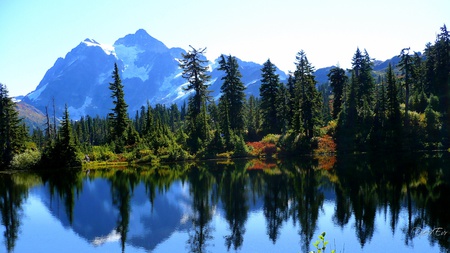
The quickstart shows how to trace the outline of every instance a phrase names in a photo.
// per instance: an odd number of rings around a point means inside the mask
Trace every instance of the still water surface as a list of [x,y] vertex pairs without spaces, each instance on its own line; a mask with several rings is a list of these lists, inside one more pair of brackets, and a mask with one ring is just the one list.
[[360,156],[305,158],[294,161],[279,160],[268,162],[253,160],[239,160],[228,162],[189,163],[168,165],[156,168],[142,167],[96,170],[67,174],[0,174],[0,207],[2,222],[0,231],[3,236],[3,243],[0,252],[286,252],[309,252],[320,233],[325,232],[329,243],[326,252],[336,248],[336,252],[448,252],[450,248],[450,162],[448,153],[435,154],[418,154],[411,157]]

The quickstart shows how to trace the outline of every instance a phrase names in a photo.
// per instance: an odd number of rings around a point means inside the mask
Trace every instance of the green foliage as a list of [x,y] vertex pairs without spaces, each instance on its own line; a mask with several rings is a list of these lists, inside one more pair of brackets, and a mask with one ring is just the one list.
[[424,113],[425,115],[425,129],[424,129],[426,134],[425,138],[426,142],[426,148],[429,149],[436,149],[440,147],[441,145],[440,141],[441,141],[440,135],[441,131],[442,124],[440,118],[440,113],[434,110],[433,107],[433,99],[430,98],[430,101]]
[[0,83],[0,168],[5,168],[9,167],[10,163],[15,155],[20,153],[25,150],[25,144],[27,140],[27,131],[22,122],[19,118],[18,113],[15,108],[15,104],[12,99],[8,97],[8,92],[7,87]]
[[[313,245],[317,250],[318,251],[312,251],[309,253],[324,253],[329,242],[325,240],[325,237],[326,233],[324,232],[318,236],[319,239],[314,242]],[[331,250],[331,253],[335,253],[335,250]]]
[[314,137],[315,138],[309,138],[301,133],[297,133],[291,130],[282,135],[279,140],[278,145],[282,150],[285,155],[293,156],[300,154],[308,154],[312,152],[317,147],[318,143],[318,138]]
[[348,78],[344,69],[338,67],[334,67],[336,68],[331,69],[327,76],[328,76],[331,88],[332,88],[334,96],[333,101],[333,108],[332,115],[333,119],[337,119],[338,116],[341,110],[344,97],[343,97],[346,84],[347,86]]
[[294,73],[295,82],[294,87],[294,107],[292,128],[291,129],[298,134],[301,134],[310,139],[318,135],[318,129],[322,123],[321,119],[322,99],[321,95],[315,87],[316,83],[314,75],[314,69],[306,57],[306,53],[302,50],[296,55],[296,70]]
[[127,131],[130,127],[130,121],[128,117],[127,110],[128,106],[125,101],[124,87],[120,77],[118,68],[117,63],[115,63],[113,72],[112,77],[114,80],[114,82],[110,83],[109,88],[111,91],[111,97],[113,100],[114,107],[111,112],[108,116],[109,121],[111,125],[110,130],[110,141],[114,143],[116,148],[116,151],[120,152],[124,152],[124,146],[129,142],[129,138],[133,137],[128,135]]
[[191,46],[191,50],[185,54],[182,54],[182,58],[180,63],[180,67],[183,71],[182,75],[189,83],[185,90],[186,91],[194,91],[194,95],[189,98],[189,102],[187,120],[187,131],[189,137],[187,141],[188,145],[192,152],[196,153],[200,150],[205,148],[204,144],[208,143],[210,136],[209,116],[207,113],[206,102],[210,99],[209,95],[211,91],[208,90],[210,77],[207,73],[208,69],[207,62],[204,58],[203,54],[205,53],[206,49],[196,49]]
[[66,106],[63,117],[60,128],[59,127],[58,137],[55,141],[49,142],[44,150],[41,161],[40,162],[39,167],[43,169],[64,169],[81,166],[81,161],[78,156],[78,150],[76,146],[75,146],[71,123],[70,120],[67,105]]
[[265,136],[264,136],[261,141],[263,143],[277,144],[281,136],[282,135],[276,134],[269,134]]
[[276,73],[276,68],[274,64],[273,65],[269,59],[263,65],[261,72],[262,79],[261,80],[260,92],[261,102],[260,107],[262,122],[262,131],[267,134],[270,133],[280,133],[281,131],[279,120],[277,116],[277,111],[278,107],[277,102],[277,97],[279,93],[280,83],[279,77]]
[[113,161],[117,160],[117,156],[109,146],[105,145],[103,146],[93,146],[91,152],[88,154],[91,161]]
[[255,141],[259,139],[259,135],[258,134],[260,129],[260,125],[259,100],[253,96],[254,95],[250,96],[247,102],[246,111],[247,109],[246,113],[247,135],[247,139],[250,141]]
[[219,63],[220,65],[219,70],[225,71],[225,76],[222,77],[223,83],[221,87],[221,91],[222,95],[219,100],[219,104],[221,119],[221,128],[224,129],[230,128],[233,132],[242,132],[244,129],[244,123],[245,87],[241,80],[242,75],[239,70],[239,66],[236,58],[231,55],[225,58],[222,54]]
[[39,162],[41,158],[41,152],[35,149],[28,149],[23,152],[24,153],[15,154],[11,162],[11,168],[15,170],[26,170],[33,169]]
[[[357,49],[352,59],[352,70],[346,71],[336,66],[328,72],[329,84],[316,84],[313,67],[302,50],[296,56],[295,71],[290,73],[286,84],[281,83],[275,67],[268,59],[261,70],[260,98],[251,96],[246,100],[236,57],[221,55],[219,69],[224,72],[220,101],[210,101],[208,63],[203,55],[206,49],[192,49],[181,57],[180,67],[188,84],[185,90],[191,93],[188,104],[184,103],[180,109],[175,103],[169,107],[161,104],[142,106],[134,115],[133,121],[129,119],[122,85],[117,64],[115,64],[110,85],[114,108],[105,118],[86,116],[72,123],[66,113],[57,132],[57,118],[51,120],[47,113],[46,130],[34,130],[31,139],[42,152],[41,166],[70,166],[78,164],[87,153],[93,161],[130,161],[147,162],[203,158],[245,156],[251,151],[252,155],[271,155],[279,150],[288,154],[310,153],[320,145],[320,150],[333,150],[336,142],[338,151],[347,152],[383,151],[433,149],[447,149],[450,144],[450,116],[448,76],[450,43],[448,32],[444,25],[434,44],[427,44],[424,57],[416,53],[410,55],[408,48],[401,51],[399,66],[389,66],[385,74],[381,73],[376,84],[373,77],[372,61],[367,52]],[[30,167],[38,156],[33,147],[26,147],[26,132],[14,109],[14,104],[7,96],[6,86],[0,85],[1,102],[0,106],[0,137],[1,167],[7,167],[13,159],[14,166]]]
[[248,156],[249,152],[247,145],[246,145],[244,140],[243,137],[237,135],[233,135],[232,141],[234,146],[233,150],[234,150],[233,158],[234,157],[243,157]]

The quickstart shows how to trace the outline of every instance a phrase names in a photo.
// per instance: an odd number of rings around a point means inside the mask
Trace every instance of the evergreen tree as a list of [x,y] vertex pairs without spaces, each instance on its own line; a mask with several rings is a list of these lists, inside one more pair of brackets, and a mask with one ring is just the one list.
[[113,100],[114,107],[111,112],[108,116],[111,125],[110,140],[116,144],[116,151],[122,151],[124,146],[127,141],[127,137],[126,133],[129,126],[130,121],[128,117],[127,110],[128,106],[125,101],[124,87],[120,77],[118,67],[115,62],[112,77],[114,82],[110,83],[109,88],[112,92],[111,97]]
[[441,120],[441,116],[438,110],[439,108],[439,100],[437,96],[431,95],[428,100],[428,104],[424,112],[425,116],[425,148],[433,150],[434,149],[438,149],[441,142],[446,141],[442,137],[441,132],[442,124]]
[[277,114],[277,118],[279,122],[281,130],[282,133],[286,133],[290,126],[289,124],[290,122],[289,118],[290,114],[290,107],[289,109],[290,97],[288,91],[284,84],[280,83],[277,96],[276,98]]
[[344,91],[344,95],[341,113],[339,114],[337,127],[336,130],[336,139],[338,151],[357,150],[357,141],[356,143],[357,135],[357,123],[358,119],[357,104],[357,84],[358,86],[355,70],[352,70],[352,75],[350,80],[349,85],[345,86]]
[[72,124],[70,120],[68,110],[66,104],[62,120],[58,132],[58,136],[54,142],[48,143],[43,153],[42,158],[40,162],[40,167],[44,169],[52,168],[65,169],[81,166],[81,161],[77,158],[77,148],[75,144],[75,138],[73,134],[72,128]]
[[170,116],[170,120],[169,124],[171,128],[172,132],[176,132],[179,127],[180,127],[181,121],[181,114],[176,104],[172,104],[170,108],[170,113],[169,111]]
[[295,82],[295,98],[296,104],[294,104],[294,116],[293,129],[296,134],[303,133],[307,139],[311,139],[315,134],[315,130],[321,123],[321,114],[322,102],[320,94],[315,87],[316,83],[314,75],[314,69],[307,59],[306,54],[302,49],[296,56],[296,71],[294,72]]
[[332,97],[333,97],[332,93],[331,88],[328,84],[329,83],[324,83],[320,85],[319,85],[317,89],[321,96],[321,102],[322,106],[321,115],[323,125],[328,125],[329,122],[333,119],[332,116],[332,110],[333,112],[332,105]]
[[389,65],[386,74],[387,87],[386,91],[387,103],[387,115],[386,134],[388,147],[392,150],[398,150],[400,147],[401,137],[401,122],[400,103],[398,95],[398,87],[397,80],[392,67],[390,63]]
[[[354,121],[352,126],[346,126],[350,129],[344,130],[353,132],[352,138],[354,138],[353,149],[361,151],[368,149],[368,142],[369,136],[373,123],[373,110],[375,106],[375,84],[372,75],[372,62],[367,51],[361,52],[358,47],[352,60],[352,73],[349,91],[347,98],[349,100],[347,104],[347,115],[344,117],[351,117],[345,120]],[[349,146],[346,148],[353,148]]]
[[182,75],[189,83],[185,90],[189,92],[193,91],[195,93],[189,99],[188,110],[187,114],[188,120],[187,124],[189,139],[188,144],[193,152],[197,152],[209,138],[209,118],[207,114],[207,108],[206,104],[208,100],[210,100],[208,87],[210,78],[208,71],[207,61],[203,55],[206,49],[196,49],[191,46],[191,50],[185,54],[182,54],[182,58],[180,64],[180,68],[183,70]]
[[339,113],[340,113],[343,101],[343,96],[344,88],[348,82],[348,78],[345,72],[345,70],[339,67],[334,67],[336,68],[331,69],[327,76],[328,76],[332,90],[334,95],[333,100],[333,106],[332,117],[333,119],[337,119]]
[[276,104],[280,86],[280,82],[279,77],[276,73],[276,68],[269,59],[263,65],[262,72],[262,76],[260,89],[260,93],[261,101],[260,108],[262,116],[262,130],[265,134],[272,133],[276,134],[281,132],[278,116],[277,118],[277,104]]
[[426,66],[426,84],[430,91],[427,95],[434,95],[438,97],[439,101],[439,106],[436,110],[440,113],[442,124],[442,133],[443,145],[446,147],[450,147],[450,106],[449,102],[450,98],[450,34],[445,24],[441,29],[440,27],[441,33],[437,35],[434,45],[428,44],[425,50]]
[[402,73],[403,77],[403,85],[405,88],[405,110],[404,125],[407,130],[409,127],[409,105],[410,89],[412,85],[413,66],[413,57],[409,53],[410,48],[403,48],[399,56],[400,60],[398,66]]
[[287,89],[288,101],[287,116],[288,126],[292,126],[293,122],[294,114],[294,108],[296,103],[295,98],[295,79],[292,73],[289,73],[286,87]]
[[0,159],[0,167],[8,167],[14,155],[24,151],[25,147],[25,142],[27,137],[27,133],[23,126],[22,122],[19,118],[18,113],[15,108],[15,104],[9,96],[8,98],[8,91],[5,85],[0,83]]
[[[220,65],[219,70],[225,71],[225,75],[226,76],[222,77],[223,83],[221,87],[222,96],[220,97],[219,102],[219,108],[223,108],[226,107],[227,111],[226,112],[222,111],[222,119],[228,118],[229,122],[229,126],[232,131],[237,132],[242,132],[244,128],[244,123],[245,87],[241,80],[242,75],[239,70],[239,66],[236,58],[230,55],[227,58],[222,54],[219,63]],[[220,104],[226,104],[226,106],[221,106]],[[227,126],[221,126],[224,128]]]
[[247,125],[247,137],[249,141],[254,141],[258,140],[258,133],[260,126],[259,100],[255,97],[256,96],[251,95],[248,100],[247,105],[246,121]]
[[56,146],[56,153],[60,153],[59,158],[66,165],[71,167],[81,165],[77,157],[77,150],[75,145],[73,133],[68,110],[66,103],[65,109],[61,123],[61,126],[59,132],[59,137]]
[[370,136],[371,149],[376,151],[378,150],[382,150],[385,148],[386,140],[386,133],[385,129],[387,118],[387,111],[386,86],[385,82],[383,78],[379,77],[379,84],[376,91],[376,104],[374,110],[374,118]]
[[154,123],[153,114],[153,110],[148,100],[147,102],[147,108],[145,117],[144,130],[143,129],[144,135],[145,135],[149,136],[154,130]]

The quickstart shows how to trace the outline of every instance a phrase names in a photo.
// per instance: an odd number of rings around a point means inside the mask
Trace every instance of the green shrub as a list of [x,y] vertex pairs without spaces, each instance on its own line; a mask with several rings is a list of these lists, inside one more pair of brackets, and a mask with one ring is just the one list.
[[262,140],[260,141],[263,143],[268,143],[275,144],[275,146],[278,142],[280,138],[280,135],[274,134],[269,134],[265,136],[264,136]]
[[113,161],[117,159],[117,155],[107,146],[93,146],[92,149],[91,153],[89,155],[91,161]]
[[231,138],[233,138],[234,148],[234,157],[239,157],[246,156],[250,153],[249,152],[247,145],[246,145],[244,140],[242,137],[235,135]]
[[19,154],[14,155],[14,156],[11,162],[11,166],[13,169],[20,170],[25,170],[33,168],[34,166],[38,164],[41,158],[41,154],[39,151],[32,149],[28,149],[24,152]]

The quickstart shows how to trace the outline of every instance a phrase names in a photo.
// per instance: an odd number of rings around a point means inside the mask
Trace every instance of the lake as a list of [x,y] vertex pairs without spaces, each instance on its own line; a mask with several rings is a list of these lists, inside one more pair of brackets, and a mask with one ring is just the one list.
[[0,198],[2,246],[0,252],[223,252],[308,252],[315,249],[313,244],[322,232],[326,232],[325,239],[329,241],[325,252],[381,252],[450,252],[450,153],[443,153],[403,155],[368,155],[305,157],[294,160],[276,160],[268,161],[250,160],[212,161],[196,163],[177,163],[153,167],[116,168],[67,173],[28,173],[0,174]]

